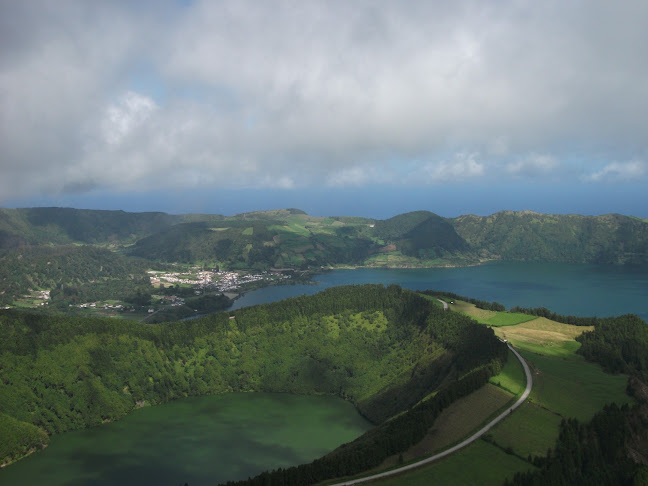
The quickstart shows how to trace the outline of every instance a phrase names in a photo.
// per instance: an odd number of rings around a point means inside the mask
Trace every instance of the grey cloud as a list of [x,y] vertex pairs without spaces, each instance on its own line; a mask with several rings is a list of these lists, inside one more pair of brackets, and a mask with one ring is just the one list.
[[[19,2],[1,1],[0,6],[0,164],[0,197],[5,199],[23,191],[65,191],[92,181],[100,186],[122,190],[198,185],[295,187],[313,184],[358,185],[389,181],[402,184],[438,183],[449,178],[487,177],[501,167],[509,175],[537,176],[557,167],[549,162],[609,154],[616,160],[632,160],[646,151],[645,127],[648,110],[648,64],[645,60],[647,5],[640,2],[408,2],[306,2],[198,1],[184,7],[174,3],[153,3]],[[133,77],[145,64],[152,79],[133,86]],[[551,153],[554,159],[533,159],[533,154]],[[605,174],[624,171],[614,166]]]

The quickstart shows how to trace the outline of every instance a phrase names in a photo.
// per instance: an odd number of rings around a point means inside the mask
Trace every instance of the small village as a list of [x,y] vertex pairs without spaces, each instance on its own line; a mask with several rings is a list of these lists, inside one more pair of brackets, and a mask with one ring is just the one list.
[[[260,286],[281,280],[290,279],[291,276],[279,271],[266,271],[256,274],[239,273],[232,271],[205,270],[200,267],[191,267],[185,271],[173,272],[151,270],[147,271],[151,284],[155,288],[168,288],[177,286],[193,288],[195,296],[208,292],[221,292],[231,298],[236,298],[243,288],[255,283]],[[136,312],[136,308],[119,301],[99,301],[76,304],[75,307],[92,311]],[[153,297],[160,300],[158,305],[177,307],[185,305],[185,298],[175,295],[154,295]],[[33,296],[44,301],[50,298],[47,290],[45,295]],[[148,314],[153,313],[158,307],[146,309]]]
[[191,272],[164,272],[152,270],[147,271],[151,280],[151,284],[155,287],[163,286],[182,285],[194,286],[198,289],[209,290],[213,290],[223,292],[234,292],[240,290],[242,286],[257,282],[267,282],[286,279],[290,279],[290,276],[277,271],[266,271],[256,274],[247,274],[230,271],[207,270],[203,270],[198,267],[192,267]]

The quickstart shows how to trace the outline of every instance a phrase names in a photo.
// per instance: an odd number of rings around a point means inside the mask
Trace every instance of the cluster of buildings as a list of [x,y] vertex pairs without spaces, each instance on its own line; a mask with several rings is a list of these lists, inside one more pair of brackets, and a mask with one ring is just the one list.
[[223,292],[229,291],[238,290],[240,286],[254,282],[266,280],[286,279],[291,277],[277,272],[269,272],[265,271],[258,274],[249,274],[243,275],[236,272],[228,271],[206,271],[202,270],[193,275],[176,272],[164,273],[156,271],[148,271],[153,286],[166,283],[175,284],[185,284],[194,286],[205,289],[212,289]]
[[194,285],[204,287],[211,284],[215,272],[203,271],[198,272],[196,278],[188,278],[187,273],[170,272],[172,273],[163,273],[155,271],[149,271],[147,272],[150,276],[153,285],[155,285],[164,282],[176,284],[183,284]]
[[108,309],[119,310],[123,309],[124,306],[121,304],[112,304],[104,303],[103,305],[99,303],[95,302],[93,303],[85,303],[77,305],[77,307],[82,308],[99,308]]
[[260,274],[256,274],[240,275],[235,272],[218,272],[219,282],[213,285],[216,289],[222,292],[236,290],[241,286],[249,283],[267,280],[286,279],[291,277],[278,273],[264,271]]

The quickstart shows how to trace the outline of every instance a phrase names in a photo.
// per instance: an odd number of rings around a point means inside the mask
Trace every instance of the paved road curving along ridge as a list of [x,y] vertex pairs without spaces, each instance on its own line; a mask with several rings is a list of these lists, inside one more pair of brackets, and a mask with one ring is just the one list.
[[369,476],[338,483],[332,486],[348,486],[391,476],[428,464],[447,456],[470,444],[483,435],[517,408],[524,403],[531,391],[532,387],[532,376],[529,368],[526,362],[516,350],[507,342],[509,349],[513,352],[524,368],[527,382],[525,390],[519,399],[511,406],[486,425],[471,436],[458,444],[446,450],[422,460],[399,468]]

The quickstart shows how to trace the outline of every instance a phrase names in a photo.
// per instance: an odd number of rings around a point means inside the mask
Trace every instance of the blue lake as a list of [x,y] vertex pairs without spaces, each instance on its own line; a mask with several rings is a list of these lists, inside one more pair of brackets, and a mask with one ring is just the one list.
[[305,294],[310,295],[332,286],[369,283],[396,284],[415,290],[431,289],[447,291],[482,300],[501,302],[508,308],[517,305],[525,307],[546,307],[560,314],[603,317],[634,313],[648,321],[648,267],[631,267],[603,265],[553,263],[499,262],[474,267],[419,269],[371,269],[335,270],[316,275],[314,285],[287,285],[268,287],[247,293],[235,301],[232,309],[280,300]]

